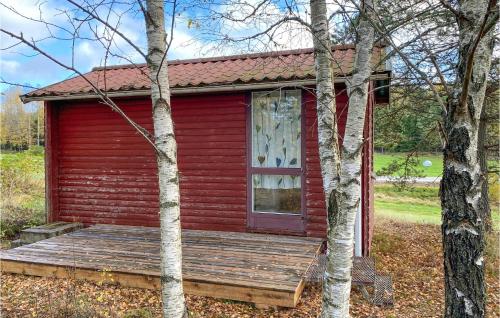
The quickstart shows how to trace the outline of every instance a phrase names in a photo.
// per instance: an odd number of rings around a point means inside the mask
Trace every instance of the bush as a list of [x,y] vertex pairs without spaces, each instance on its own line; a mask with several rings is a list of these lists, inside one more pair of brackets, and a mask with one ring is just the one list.
[[32,146],[25,152],[31,155],[38,156],[43,156],[44,154],[44,147],[42,146]]
[[419,162],[418,157],[414,156],[408,156],[403,159],[390,162],[388,166],[382,168],[376,172],[377,175],[386,176],[391,176],[391,182],[395,188],[401,191],[413,188],[416,178],[423,176],[423,171],[419,167]]
[[2,219],[0,225],[0,238],[14,238],[21,230],[25,228],[42,224],[45,220],[44,185],[44,161],[43,156],[33,154],[28,151],[25,152],[12,154],[2,154],[0,160],[0,182],[2,189],[2,200],[1,204],[2,214]]
[[10,205],[6,204],[2,204],[2,210],[3,210],[1,223],[0,224],[0,239],[13,239],[24,229],[40,225],[45,223],[45,213],[44,209],[33,209]]
[[50,302],[50,306],[46,310],[42,310],[36,313],[36,317],[59,318],[103,318],[111,316],[104,311],[98,310],[89,300],[84,297],[70,297],[64,297],[61,299],[55,299]]

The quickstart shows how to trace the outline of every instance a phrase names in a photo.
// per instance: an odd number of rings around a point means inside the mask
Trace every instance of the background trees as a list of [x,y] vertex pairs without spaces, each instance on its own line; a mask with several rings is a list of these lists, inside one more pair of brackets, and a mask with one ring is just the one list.
[[0,147],[4,150],[13,150],[17,151],[27,149],[35,145],[44,145],[44,115],[43,108],[40,103],[31,103],[27,105],[23,104],[19,97],[22,93],[21,88],[13,88],[2,93],[2,100],[0,110]]

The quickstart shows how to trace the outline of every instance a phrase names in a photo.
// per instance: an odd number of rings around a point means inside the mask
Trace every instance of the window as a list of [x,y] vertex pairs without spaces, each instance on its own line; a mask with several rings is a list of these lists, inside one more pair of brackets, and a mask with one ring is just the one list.
[[301,92],[297,90],[283,90],[270,92],[257,92],[252,94],[251,132],[252,144],[252,158],[251,162],[252,178],[252,212],[259,213],[274,213],[301,214],[301,168],[302,162],[301,158],[302,136]]
[[266,213],[280,213],[301,214],[301,177],[293,175],[273,175],[253,174],[253,211],[256,211]]

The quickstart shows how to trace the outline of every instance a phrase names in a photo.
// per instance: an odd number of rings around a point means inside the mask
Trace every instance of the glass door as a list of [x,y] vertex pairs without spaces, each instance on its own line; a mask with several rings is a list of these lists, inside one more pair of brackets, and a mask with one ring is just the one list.
[[255,229],[284,231],[289,232],[300,232],[304,231],[303,160],[303,127],[301,90],[278,90],[276,91],[256,92],[252,93],[251,98],[249,144],[249,153],[250,157],[248,173],[250,194],[249,197],[249,226]]

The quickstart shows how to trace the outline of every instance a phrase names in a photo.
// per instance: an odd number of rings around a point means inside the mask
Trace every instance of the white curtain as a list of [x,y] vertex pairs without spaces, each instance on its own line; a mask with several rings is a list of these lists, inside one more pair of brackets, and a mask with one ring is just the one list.
[[[252,94],[252,163],[253,167],[271,168],[301,168],[301,97],[300,90],[281,90],[270,92],[256,92]],[[277,176],[269,175],[254,175],[254,187],[272,189],[283,188],[281,189],[300,188],[300,178],[288,175]]]

